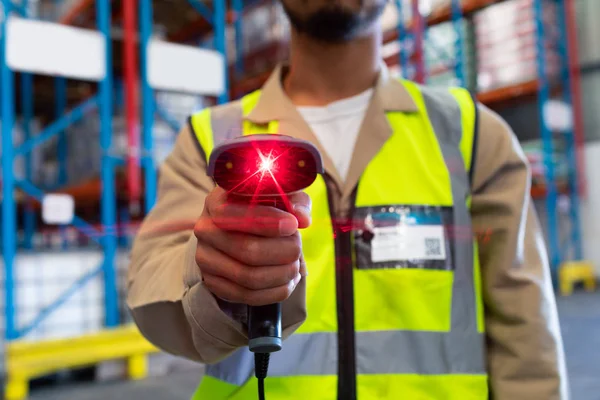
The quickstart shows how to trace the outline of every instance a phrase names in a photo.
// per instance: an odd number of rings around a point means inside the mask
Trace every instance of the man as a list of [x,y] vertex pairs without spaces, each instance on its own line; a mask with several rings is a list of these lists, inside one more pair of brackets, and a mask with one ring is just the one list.
[[[160,171],[159,201],[144,223],[133,247],[128,302],[136,323],[147,338],[165,351],[209,364],[195,399],[255,399],[256,390],[251,353],[246,349],[245,304],[260,305],[283,301],[284,350],[273,355],[266,387],[268,399],[481,399],[532,400],[567,399],[567,384],[560,333],[542,236],[529,196],[530,178],[527,164],[510,128],[495,113],[474,102],[464,89],[434,90],[391,78],[380,61],[382,36],[379,20],[386,0],[281,0],[292,25],[289,66],[279,66],[263,89],[238,101],[193,115]],[[206,175],[207,157],[215,146],[231,135],[277,132],[312,141],[323,155],[326,172],[304,193],[292,195],[293,213],[266,207],[232,204]]]

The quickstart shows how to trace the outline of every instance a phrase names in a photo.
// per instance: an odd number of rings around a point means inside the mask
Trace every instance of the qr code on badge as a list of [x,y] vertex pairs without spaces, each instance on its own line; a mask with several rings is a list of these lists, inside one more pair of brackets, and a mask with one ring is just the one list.
[[441,241],[439,238],[425,238],[425,252],[426,256],[442,256]]

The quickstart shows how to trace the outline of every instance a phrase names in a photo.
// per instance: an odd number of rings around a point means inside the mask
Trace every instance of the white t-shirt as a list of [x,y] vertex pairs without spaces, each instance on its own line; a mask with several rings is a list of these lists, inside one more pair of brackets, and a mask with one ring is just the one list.
[[361,126],[374,89],[369,89],[361,94],[334,102],[322,107],[298,107],[298,111],[303,117],[332,161],[342,179],[346,179],[359,131]]

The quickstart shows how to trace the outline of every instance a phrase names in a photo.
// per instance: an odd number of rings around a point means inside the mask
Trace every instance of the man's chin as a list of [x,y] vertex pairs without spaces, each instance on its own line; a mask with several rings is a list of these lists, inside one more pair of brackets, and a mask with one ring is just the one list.
[[300,17],[290,10],[286,9],[286,13],[293,28],[299,33],[310,37],[319,41],[334,43],[348,41],[355,37],[361,26],[361,21],[359,15],[344,7],[339,4],[329,4],[328,6],[310,15]]
[[300,16],[293,11],[286,8],[284,3],[284,9],[288,17],[293,28],[299,33],[307,36],[319,41],[329,43],[343,43],[354,39],[362,35],[371,28],[384,10],[374,9],[366,16],[362,13],[353,10],[340,2],[333,2],[328,4],[320,10],[316,11],[309,15]]

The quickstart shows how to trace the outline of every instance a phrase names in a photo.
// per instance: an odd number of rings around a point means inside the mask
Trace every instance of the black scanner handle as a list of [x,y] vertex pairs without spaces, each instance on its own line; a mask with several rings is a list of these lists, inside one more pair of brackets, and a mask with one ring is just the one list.
[[[250,351],[257,353],[270,353],[282,350],[282,307],[281,303],[275,303],[273,304],[258,306],[248,306],[248,324],[249,346]],[[257,204],[275,207],[283,211],[289,212],[285,201],[279,197],[255,198],[253,202]]]

